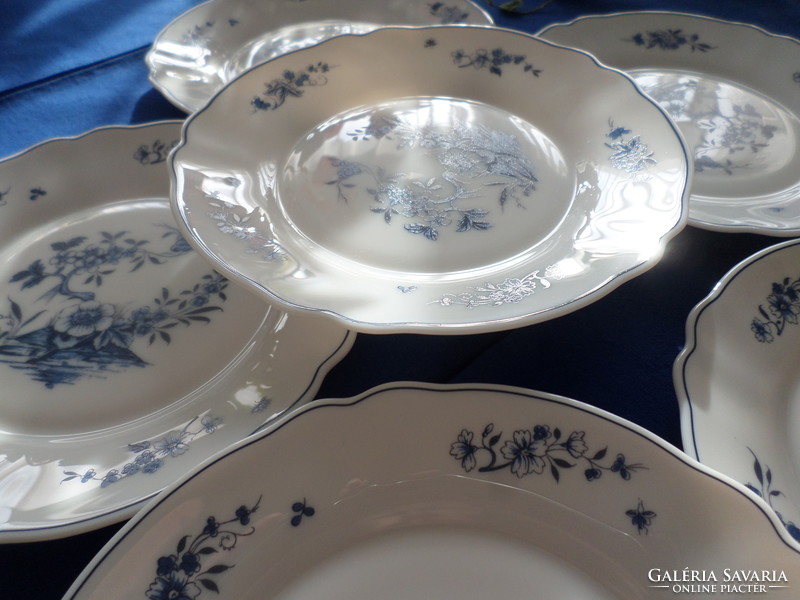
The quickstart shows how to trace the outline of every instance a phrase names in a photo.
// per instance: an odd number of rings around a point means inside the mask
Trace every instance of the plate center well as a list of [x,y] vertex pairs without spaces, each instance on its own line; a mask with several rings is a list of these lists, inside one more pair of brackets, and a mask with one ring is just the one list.
[[480,268],[514,258],[547,238],[564,218],[572,202],[574,182],[556,145],[539,129],[508,112],[483,104],[454,99],[421,97],[401,99],[355,109],[320,124],[297,143],[286,162],[277,190],[282,211],[297,233],[325,253],[376,268],[417,273],[448,273]]
[[225,372],[246,346],[267,312],[261,303],[235,289],[196,255],[174,224],[167,200],[134,199],[76,212],[54,222],[47,222],[6,244],[0,255],[0,280],[3,284],[0,330],[0,375],[3,381],[3,412],[0,430],[21,436],[82,433],[123,425],[150,415],[193,393],[218,374]]
[[530,598],[533,590],[535,597],[565,597],[606,600],[616,597],[579,569],[529,544],[499,535],[469,531],[456,528],[433,528],[390,533],[356,546],[328,560],[280,592],[280,600],[312,600],[318,598],[348,600],[374,598],[401,600],[424,598],[453,599],[505,597],[510,598]]

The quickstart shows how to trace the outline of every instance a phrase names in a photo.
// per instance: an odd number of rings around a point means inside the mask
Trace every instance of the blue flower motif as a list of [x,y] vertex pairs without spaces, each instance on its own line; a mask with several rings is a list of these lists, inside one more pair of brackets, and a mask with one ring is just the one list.
[[533,433],[529,430],[515,431],[511,440],[507,441],[501,450],[503,456],[511,462],[510,470],[519,478],[531,473],[543,473],[546,464],[543,458],[546,448],[541,439],[533,439]]
[[219,426],[222,422],[222,417],[217,417],[206,416],[201,419],[201,424],[205,433],[213,433]]
[[159,459],[154,460],[147,463],[142,467],[142,472],[150,474],[155,472],[163,466],[163,460]]
[[180,570],[181,570],[188,575],[191,575],[200,570],[201,566],[198,554],[187,552],[181,556]]
[[588,447],[584,440],[585,433],[581,431],[571,433],[567,440],[564,443],[564,447],[573,458],[579,458],[587,452]]
[[184,253],[191,252],[192,248],[186,239],[182,236],[178,236],[177,238],[169,250],[176,253]]
[[[205,558],[216,556],[219,549],[232,551],[240,538],[252,535],[255,531],[254,527],[243,529],[234,524],[238,521],[243,524],[249,521],[250,515],[259,509],[261,496],[251,509],[243,505],[236,511],[237,517],[221,522],[212,516],[208,518],[202,532],[197,535],[182,535],[177,543],[175,554],[160,557],[156,564],[156,575],[145,594],[150,600],[190,600],[196,598],[203,589],[219,594],[220,590],[213,577],[229,570],[233,566],[217,562],[209,566],[201,564]],[[314,511],[304,512],[309,517]]]
[[623,454],[617,454],[616,458],[610,469],[613,472],[618,472],[622,478],[626,480],[630,479],[631,475],[627,465]]
[[759,342],[770,343],[774,341],[776,335],[780,336],[787,324],[798,324],[800,313],[800,279],[792,280],[788,277],[779,282],[774,282],[771,287],[771,292],[767,297],[767,308],[761,305],[757,308],[760,316],[753,318],[750,327],[755,337]]
[[246,506],[242,504],[235,512],[236,517],[242,525],[247,525],[250,521],[250,516],[253,511]]
[[202,288],[204,293],[210,295],[216,294],[220,292],[223,288],[222,284],[218,281],[213,281],[205,284]]
[[216,537],[219,532],[220,525],[214,516],[208,517],[206,525],[203,530],[202,533],[211,537]]
[[587,480],[588,481],[592,481],[597,479],[603,474],[598,468],[594,467],[590,467],[583,472]]
[[462,466],[466,472],[472,471],[475,467],[477,463],[475,453],[478,448],[472,443],[473,437],[473,433],[463,428],[455,441],[451,446],[450,455],[460,461]]
[[538,425],[533,427],[533,440],[545,440],[551,438],[551,432],[549,426],[545,425]]
[[115,309],[112,304],[102,304],[96,301],[87,301],[76,305],[63,309],[56,318],[53,325],[54,330],[76,338],[84,337],[107,329],[112,326]]
[[776,317],[790,323],[795,324],[798,322],[798,314],[800,314],[800,303],[797,302],[797,295],[795,290],[776,283],[773,286],[773,293],[767,297],[769,311]]
[[632,524],[636,526],[637,530],[641,535],[643,530],[645,534],[647,534],[652,523],[652,521],[657,515],[656,513],[650,510],[646,510],[641,499],[640,498],[636,509],[631,509],[626,511],[627,516],[631,518]]
[[168,433],[159,441],[154,444],[154,446],[161,455],[175,457],[183,454],[189,449],[189,445],[186,442],[182,433],[175,431],[173,431]]
[[751,323],[751,329],[759,342],[766,343],[770,343],[774,341],[774,337],[769,326],[769,324],[756,318],[755,317]]
[[194,600],[201,592],[200,588],[186,577],[178,572],[172,572],[163,577],[157,577],[145,594],[150,600]]
[[191,304],[196,307],[200,307],[204,306],[209,303],[209,297],[206,295],[197,295],[191,300]]
[[124,476],[116,469],[111,469],[106,475],[100,485],[102,489],[103,488],[120,480]]
[[173,555],[166,556],[158,557],[157,564],[157,569],[156,573],[160,576],[164,576],[178,569],[177,562],[177,556]]

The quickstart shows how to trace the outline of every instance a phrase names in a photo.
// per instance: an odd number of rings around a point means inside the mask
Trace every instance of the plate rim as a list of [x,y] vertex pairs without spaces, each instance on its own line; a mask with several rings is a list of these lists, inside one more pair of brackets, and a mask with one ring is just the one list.
[[302,406],[272,423],[257,435],[240,441],[200,464],[152,499],[106,543],[73,583],[63,599],[75,598],[110,554],[138,527],[147,520],[148,515],[181,491],[182,487],[200,476],[208,469],[232,455],[259,442],[294,422],[308,412],[324,409],[352,407],[386,392],[409,391],[419,391],[437,393],[493,393],[526,398],[534,401],[551,403],[587,414],[591,417],[605,421],[615,427],[622,427],[654,447],[656,452],[663,452],[682,465],[722,484],[752,503],[754,511],[758,510],[771,526],[784,546],[796,556],[800,557],[800,543],[791,540],[773,512],[760,497],[743,485],[725,474],[716,471],[694,459],[683,451],[639,425],[600,408],[561,395],[502,384],[470,383],[433,383],[409,381],[398,381],[381,384],[352,397],[322,399]]

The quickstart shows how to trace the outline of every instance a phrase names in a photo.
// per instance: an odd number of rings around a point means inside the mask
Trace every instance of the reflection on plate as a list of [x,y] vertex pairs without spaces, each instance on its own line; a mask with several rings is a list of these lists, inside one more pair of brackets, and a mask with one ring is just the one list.
[[0,163],[0,279],[3,283],[0,305],[0,407],[0,543],[64,536],[126,518],[141,503],[208,456],[254,432],[266,422],[314,394],[324,371],[347,351],[354,336],[320,317],[283,314],[213,271],[191,248],[176,228],[168,200],[169,184],[166,157],[180,135],[180,122],[166,122],[143,126],[98,129],[78,138],[52,140]]
[[471,0],[384,0],[377,2],[353,0],[211,0],[188,11],[173,21],[159,33],[146,57],[152,84],[177,107],[190,113],[199,109],[220,89],[239,74],[256,64],[342,34],[364,33],[385,25],[467,24],[486,24],[492,22],[490,16]]
[[677,123],[693,151],[695,172],[689,207],[689,222],[702,228],[725,231],[748,231],[780,236],[800,235],[800,151],[800,41],[772,34],[754,26],[699,16],[667,12],[635,12],[583,17],[569,23],[551,25],[536,35],[548,40],[592,52],[601,62],[627,71],[643,89],[664,107]]
[[687,341],[674,366],[675,384],[681,406],[683,443],[686,451],[706,464],[746,484],[763,497],[775,510],[793,537],[800,541],[800,437],[797,432],[800,425],[800,381],[797,358],[800,354],[800,267],[800,241],[794,240],[767,248],[738,264],[690,314],[686,329]]
[[686,151],[671,120],[622,73],[600,67],[584,53],[558,47],[518,32],[486,27],[441,27],[387,28],[360,36],[342,36],[255,67],[230,84],[187,123],[183,139],[172,158],[176,211],[191,241],[221,269],[280,303],[332,315],[355,329],[379,332],[416,330],[428,333],[456,333],[514,327],[557,316],[593,301],[658,261],[665,242],[684,226],[688,168]]
[[562,598],[643,598],[672,589],[675,574],[687,569],[718,578],[719,587],[730,574],[756,573],[747,585],[764,585],[774,597],[793,598],[800,578],[800,551],[768,508],[742,486],[709,470],[641,428],[584,404],[546,394],[507,387],[400,383],[377,388],[356,399],[321,401],[307,405],[253,439],[242,443],[193,472],[154,501],[118,534],[84,572],[64,598],[88,600],[116,594],[151,598],[212,596],[211,590],[243,600],[265,597],[291,599],[531,597]]

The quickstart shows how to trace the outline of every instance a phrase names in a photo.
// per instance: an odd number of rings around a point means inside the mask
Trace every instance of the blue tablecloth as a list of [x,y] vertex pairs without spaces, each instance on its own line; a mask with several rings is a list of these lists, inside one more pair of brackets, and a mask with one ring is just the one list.
[[[515,385],[567,396],[607,410],[643,426],[677,446],[681,445],[678,408],[671,375],[672,363],[683,345],[686,315],[730,268],[750,254],[782,240],[769,236],[718,233],[688,227],[671,242],[659,265],[582,310],[544,323],[504,332],[455,337],[412,335],[359,335],[350,354],[325,378],[319,397],[352,396],[380,383],[399,380],[497,383]],[[7,156],[48,138],[77,134],[100,125],[138,123],[184,116],[149,85],[143,57],[154,36],[173,18],[198,2],[194,0],[105,1],[101,0],[4,0],[0,5],[0,156]],[[667,9],[698,13],[757,24],[773,32],[800,37],[800,3],[796,0],[727,0],[720,2],[681,0],[556,0],[537,13],[519,17],[490,7],[498,25],[534,32],[549,23],[569,20],[582,14],[645,9]],[[118,528],[119,524],[62,540],[0,546],[0,597],[9,600],[20,598],[59,598],[93,556]]]

